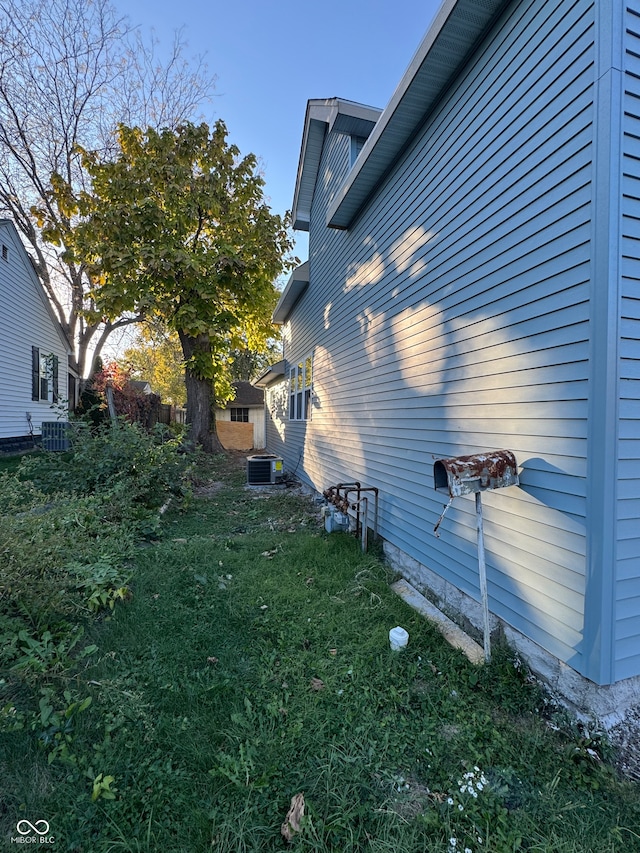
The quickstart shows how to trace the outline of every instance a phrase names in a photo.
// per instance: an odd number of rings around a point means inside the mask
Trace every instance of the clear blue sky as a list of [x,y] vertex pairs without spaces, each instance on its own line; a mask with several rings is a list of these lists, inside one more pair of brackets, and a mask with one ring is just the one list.
[[[133,0],[114,0],[116,7],[146,34],[153,28],[161,46],[170,44],[175,30],[184,27],[183,36],[188,44],[187,55],[204,55],[210,70],[217,75],[216,97],[206,120],[224,119],[232,140],[244,154],[252,152],[260,158],[272,210],[281,214],[291,208],[307,99],[340,97],[381,108],[387,104],[440,5],[440,0],[324,0],[314,3],[285,0]],[[298,234],[297,253],[304,261],[307,251],[305,238]]]

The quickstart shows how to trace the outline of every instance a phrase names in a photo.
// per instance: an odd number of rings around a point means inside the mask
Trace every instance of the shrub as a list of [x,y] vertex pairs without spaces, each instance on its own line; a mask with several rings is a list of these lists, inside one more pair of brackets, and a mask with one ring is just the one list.
[[189,462],[185,456],[178,453],[179,440],[160,427],[149,434],[136,423],[131,424],[122,419],[115,425],[105,423],[92,431],[85,422],[75,423],[72,432],[72,451],[64,454],[46,453],[25,459],[19,473],[24,480],[30,480],[45,492],[62,490],[82,495],[100,494],[103,498],[153,508],[161,506],[169,495],[187,496],[185,476]]

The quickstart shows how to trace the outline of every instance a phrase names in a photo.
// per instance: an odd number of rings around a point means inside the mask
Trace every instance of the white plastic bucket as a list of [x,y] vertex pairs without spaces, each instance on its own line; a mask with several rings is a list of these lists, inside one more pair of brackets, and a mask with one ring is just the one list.
[[404,648],[408,645],[409,633],[403,628],[399,626],[392,628],[389,632],[389,639],[391,650],[399,650]]

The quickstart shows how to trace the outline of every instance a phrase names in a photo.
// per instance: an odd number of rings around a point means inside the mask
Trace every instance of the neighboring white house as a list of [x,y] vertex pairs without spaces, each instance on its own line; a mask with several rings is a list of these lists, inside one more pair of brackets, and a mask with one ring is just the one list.
[[316,491],[354,480],[380,490],[379,527],[389,557],[410,580],[482,626],[473,501],[469,496],[455,499],[435,537],[433,530],[447,500],[434,489],[434,461],[492,450],[512,450],[519,465],[520,485],[484,494],[490,613],[533,666],[573,702],[607,717],[640,699],[640,0],[446,0],[384,111],[335,98],[308,101],[293,208],[294,227],[309,231],[309,263],[293,274],[273,317],[283,325],[284,363],[260,379],[267,396],[267,446]]
[[40,434],[42,421],[55,421],[65,417],[69,395],[69,366],[70,346],[54,314],[31,261],[12,222],[5,219],[0,221],[0,350],[4,367],[0,374],[0,449],[12,449],[27,445]]
[[225,407],[216,409],[216,421],[218,437],[226,449],[242,450],[261,449],[265,448],[265,425],[264,392],[247,381],[237,381],[232,383],[236,393],[234,399],[228,402]]

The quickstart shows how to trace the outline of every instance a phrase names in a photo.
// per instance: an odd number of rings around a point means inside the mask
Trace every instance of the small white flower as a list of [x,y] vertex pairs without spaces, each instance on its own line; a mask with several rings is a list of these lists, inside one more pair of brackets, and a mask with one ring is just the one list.
[[458,804],[458,810],[463,812],[464,808],[462,804]]
[[452,798],[450,796],[447,800],[447,802],[449,805],[453,805],[454,802]]
[[464,853],[473,853],[473,850],[472,852],[471,848],[466,847],[464,851]]
[[457,845],[457,839],[454,837],[453,837],[449,839],[449,843],[451,847],[456,847]]

